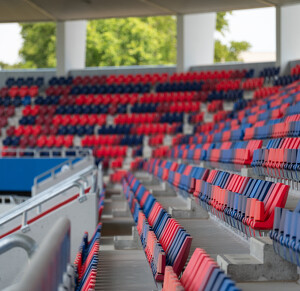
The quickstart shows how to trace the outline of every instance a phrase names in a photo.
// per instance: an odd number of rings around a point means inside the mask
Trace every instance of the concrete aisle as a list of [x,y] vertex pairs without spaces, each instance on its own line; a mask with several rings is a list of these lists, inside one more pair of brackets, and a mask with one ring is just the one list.
[[99,266],[98,270],[95,290],[114,291],[150,290],[158,290],[155,282],[153,278],[151,270],[147,261],[143,250],[104,250],[102,251],[100,246],[100,251]]

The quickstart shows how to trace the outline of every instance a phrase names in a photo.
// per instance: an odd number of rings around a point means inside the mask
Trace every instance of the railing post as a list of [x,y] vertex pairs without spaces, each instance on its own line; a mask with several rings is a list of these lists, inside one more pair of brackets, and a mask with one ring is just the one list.
[[22,215],[22,224],[21,231],[24,232],[24,233],[29,231],[30,229],[29,225],[27,223],[27,211],[25,210]]

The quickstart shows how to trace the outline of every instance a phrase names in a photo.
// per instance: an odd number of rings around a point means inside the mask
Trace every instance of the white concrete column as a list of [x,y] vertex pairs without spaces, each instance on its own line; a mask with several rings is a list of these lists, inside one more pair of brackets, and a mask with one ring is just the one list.
[[85,68],[86,46],[86,29],[87,21],[83,20],[75,21],[57,22],[57,32],[56,34],[57,38],[56,47],[57,69],[57,75],[59,76],[66,75],[70,70],[75,69],[81,69]]
[[203,14],[181,15],[177,15],[177,71],[181,72],[186,71],[192,66],[197,65],[204,65],[213,64],[214,60],[214,34],[216,23],[216,13],[201,13]]
[[290,5],[276,8],[276,36],[277,38],[276,43],[277,45],[276,50],[277,62],[281,67],[281,72],[286,72],[288,63],[291,60],[300,60],[300,24],[299,20],[300,14],[300,4],[295,5]]

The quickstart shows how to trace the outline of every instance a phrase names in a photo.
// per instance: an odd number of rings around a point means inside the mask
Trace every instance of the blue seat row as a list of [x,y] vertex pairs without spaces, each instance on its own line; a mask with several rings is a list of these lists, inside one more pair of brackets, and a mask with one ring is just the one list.
[[243,90],[228,90],[227,92],[223,91],[213,91],[208,95],[207,100],[209,101],[218,100],[233,101],[244,98],[243,97]]
[[36,116],[32,116],[30,115],[28,116],[22,116],[19,121],[19,124],[22,125],[34,125],[36,121]]
[[101,126],[98,130],[98,134],[106,134],[110,135],[113,134],[122,134],[129,135],[131,132],[131,127],[132,129],[133,125],[103,125],[105,126]]
[[94,126],[88,125],[83,126],[79,125],[75,126],[69,125],[67,126],[59,126],[57,134],[60,135],[76,135],[80,136],[89,135],[94,135]]
[[17,96],[13,98],[12,98],[8,96],[4,96],[6,97],[0,98],[0,105],[2,105],[6,107],[11,106],[19,107],[23,105],[25,106],[28,105],[28,99],[32,100],[31,99],[30,96],[27,96],[23,98],[19,97],[21,96]]
[[[74,105],[65,105],[63,106],[58,106],[56,109],[56,114],[102,114],[100,113],[104,114],[108,113],[108,111],[109,105],[84,105],[80,106]],[[118,108],[120,108],[120,112],[124,110],[124,106],[119,105]]]
[[150,84],[138,84],[134,85],[130,84],[126,85],[116,85],[112,84],[114,85],[93,85],[75,86],[71,88],[70,94],[74,95],[85,94],[102,94],[133,93],[146,93],[150,92],[151,88]]
[[49,96],[45,97],[39,96],[35,98],[34,103],[37,105],[57,105],[59,104],[60,96]]
[[277,76],[280,72],[280,67],[267,67],[260,71],[259,76],[260,77],[270,77]]
[[274,80],[273,85],[276,86],[285,86],[290,84],[294,82],[295,81],[300,79],[300,75],[289,75],[285,76],[280,76],[276,79]]
[[283,258],[288,261],[299,266],[300,268],[300,203],[299,201],[294,211],[286,209],[280,208],[275,208],[275,212],[273,229],[270,233],[270,237],[273,241],[273,247],[275,252]]
[[157,112],[158,103],[154,103],[152,104],[134,104],[131,108],[131,112],[134,113],[153,113]]
[[156,92],[177,92],[196,91],[200,91],[202,87],[203,83],[203,81],[196,81],[192,82],[183,82],[175,83],[177,82],[171,83],[169,82],[165,83],[161,83],[156,86]]
[[59,86],[68,85],[72,85],[73,81],[73,77],[71,76],[67,77],[53,77],[49,80],[48,84],[51,86]]
[[6,85],[7,87],[18,86],[18,87],[25,86],[31,87],[31,86],[35,85],[39,87],[43,86],[44,84],[44,79],[43,77],[39,77],[35,79],[35,78],[32,77],[24,78],[21,77],[16,79],[11,77],[6,80]]

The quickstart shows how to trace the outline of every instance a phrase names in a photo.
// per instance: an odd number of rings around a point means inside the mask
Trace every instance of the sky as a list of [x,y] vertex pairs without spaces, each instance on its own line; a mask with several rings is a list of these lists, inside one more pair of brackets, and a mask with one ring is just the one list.
[[[252,45],[250,51],[255,52],[275,52],[276,40],[275,8],[260,8],[262,9],[239,10],[233,11],[232,15],[228,16],[230,31],[226,33],[224,38],[216,32],[215,37],[220,39],[228,43],[230,40],[239,41],[247,41]],[[22,45],[22,39],[20,33],[20,26],[16,23],[12,23],[8,24],[0,24],[0,60],[11,65],[20,61],[18,53]]]

